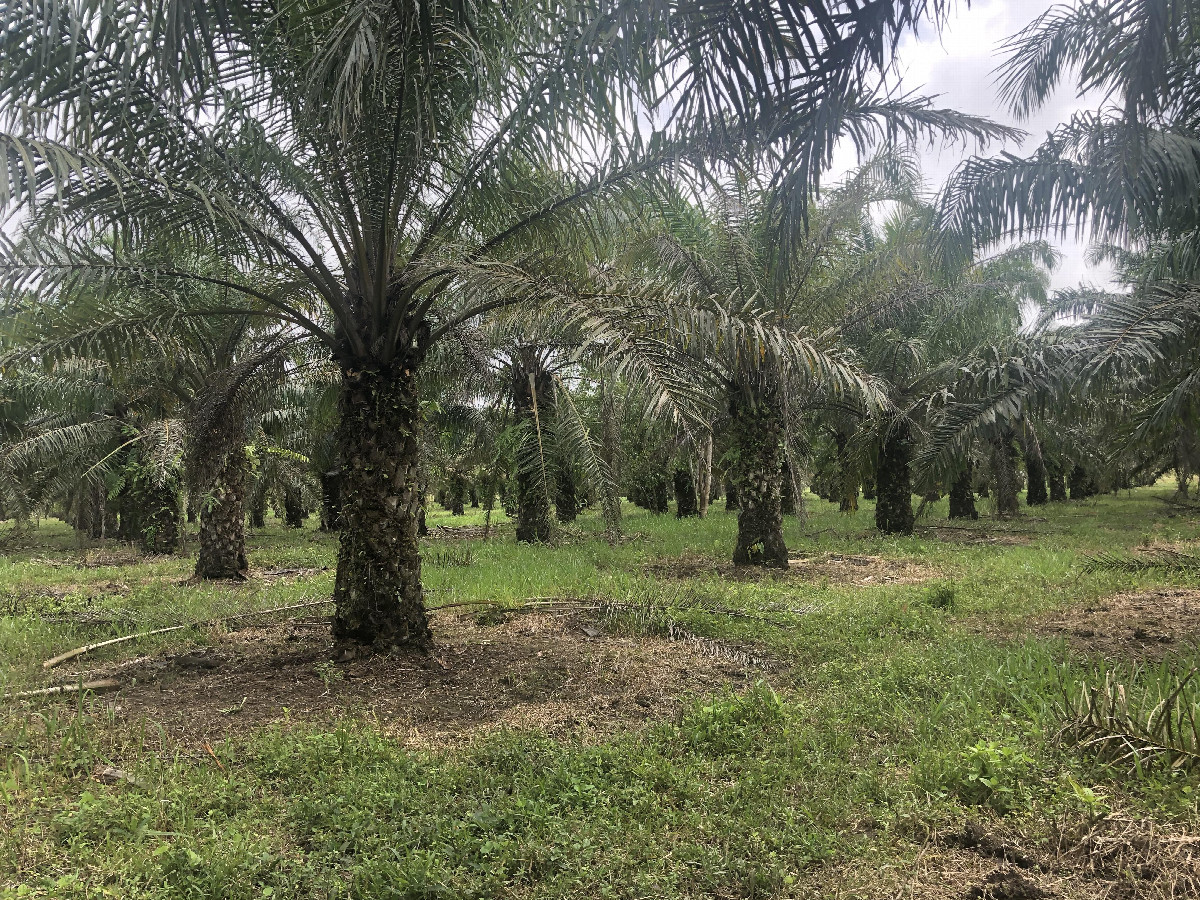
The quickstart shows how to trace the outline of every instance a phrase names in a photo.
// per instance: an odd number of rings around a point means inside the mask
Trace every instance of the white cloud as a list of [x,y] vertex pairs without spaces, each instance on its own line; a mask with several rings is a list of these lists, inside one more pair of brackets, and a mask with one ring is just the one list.
[[[918,35],[905,37],[898,50],[899,91],[938,96],[938,105],[986,117],[1024,129],[1030,135],[1023,141],[1012,141],[984,148],[949,145],[919,148],[926,184],[932,189],[940,187],[958,164],[979,152],[989,155],[1002,151],[1028,153],[1045,138],[1046,133],[1078,111],[1096,107],[1092,98],[1077,96],[1070,79],[1028,120],[1018,121],[1009,113],[1001,99],[994,70],[1005,58],[1002,48],[1005,41],[1055,4],[1041,0],[975,0],[968,9],[961,4],[939,34],[927,26]],[[1084,258],[1087,244],[1069,238],[1055,241],[1064,257],[1052,280],[1055,289],[1086,282],[1106,284],[1112,272],[1106,265],[1089,266]],[[838,152],[834,172],[843,172],[855,164],[852,148]]]

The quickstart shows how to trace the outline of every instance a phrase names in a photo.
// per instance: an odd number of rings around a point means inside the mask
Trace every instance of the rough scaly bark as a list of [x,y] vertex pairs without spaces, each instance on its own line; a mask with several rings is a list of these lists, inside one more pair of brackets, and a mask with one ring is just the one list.
[[852,471],[849,454],[849,436],[839,431],[835,437],[837,452],[837,459],[839,483],[839,511],[845,513],[855,513],[858,509],[859,484]]
[[1064,502],[1068,499],[1063,469],[1060,462],[1052,457],[1045,457],[1045,464],[1049,489],[1049,498],[1051,502]]
[[182,512],[178,483],[173,477],[161,483],[155,483],[148,479],[139,479],[134,491],[137,507],[137,525],[143,550],[148,553],[168,554],[177,551],[180,545]]
[[729,455],[731,479],[739,502],[738,531],[733,560],[734,565],[757,565],[782,568],[788,567],[788,557],[783,535],[783,521],[780,498],[782,415],[776,391],[764,384],[752,401],[735,388],[731,393],[730,403],[732,451]]
[[575,476],[569,465],[561,459],[555,476],[555,514],[558,521],[565,524],[573,523],[577,517],[579,506]]
[[1071,501],[1086,499],[1095,495],[1098,491],[1095,479],[1082,465],[1076,463],[1073,467],[1069,477],[1070,497]]
[[622,454],[620,427],[614,393],[606,382],[601,382],[601,457],[608,470],[610,481],[601,486],[601,504],[607,538],[613,542],[619,537],[621,529],[621,505],[618,486],[621,482]]
[[701,518],[706,518],[709,506],[713,498],[715,485],[712,476],[712,464],[713,440],[711,431],[709,430],[699,456],[698,483],[698,513]]
[[288,485],[284,493],[284,509],[285,527],[297,529],[304,527],[305,514],[302,495],[300,487],[296,485]]
[[781,466],[780,483],[780,507],[782,515],[796,515],[797,511],[796,485],[788,462],[784,459]]
[[199,553],[195,573],[196,577],[206,579],[244,579],[249,570],[245,546],[245,519],[244,508],[247,467],[245,453],[240,445],[230,449],[216,474],[215,480],[211,487],[199,497],[200,513]]
[[949,519],[978,519],[978,513],[975,506],[974,495],[972,488],[973,480],[973,464],[968,460],[967,465],[951,484],[949,495]]
[[265,485],[260,481],[255,484],[250,497],[250,527],[255,528],[264,528],[267,503]]
[[100,539],[105,537],[106,527],[106,506],[103,484],[90,485],[86,484],[80,488],[76,498],[77,502],[75,528],[81,533],[92,539]]
[[451,473],[447,496],[448,500],[447,505],[452,515],[457,516],[465,515],[465,505],[467,489],[467,482],[465,477],[458,473]]
[[1019,514],[1018,482],[1016,450],[1014,444],[1014,437],[1011,432],[1006,431],[992,441],[991,452],[991,465],[995,488],[995,498],[997,515],[1001,517],[1012,517]]
[[320,529],[327,532],[339,530],[340,524],[340,483],[341,473],[337,469],[324,472],[320,475],[321,489],[321,520]]
[[726,497],[725,512],[735,512],[739,510],[740,506],[740,498],[737,486],[730,475],[727,475],[725,479],[725,493]]
[[1029,506],[1045,505],[1048,501],[1047,484],[1047,473],[1039,443],[1035,434],[1028,428],[1024,442],[1024,455],[1027,477],[1027,486],[1026,501]]
[[697,492],[692,472],[686,468],[680,467],[675,469],[673,476],[673,485],[676,502],[676,518],[690,517],[699,515]]
[[420,409],[413,373],[415,362],[399,363],[381,371],[358,369],[343,371],[335,442],[343,463],[340,544],[334,594],[336,610],[333,626],[334,638],[372,645],[385,650],[401,646],[429,647],[432,641],[424,604],[416,518],[420,503],[418,484],[420,461],[419,425]]
[[911,502],[911,478],[910,465],[912,453],[911,429],[907,419],[898,418],[885,427],[883,439],[879,449],[875,481],[877,496],[875,518],[877,528],[885,534],[911,534],[914,526],[914,515]]
[[863,499],[870,500],[875,500],[877,496],[875,480],[873,475],[863,476],[861,483]]

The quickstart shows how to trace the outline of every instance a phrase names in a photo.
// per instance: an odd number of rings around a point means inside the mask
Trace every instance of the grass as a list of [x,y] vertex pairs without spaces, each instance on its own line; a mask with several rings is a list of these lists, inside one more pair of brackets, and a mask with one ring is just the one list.
[[[690,631],[761,647],[789,665],[743,690],[715,689],[670,718],[596,740],[518,731],[489,732],[452,749],[405,748],[368,712],[348,710],[333,723],[283,722],[210,746],[170,745],[149,721],[132,728],[82,701],[7,703],[0,712],[0,897],[714,897],[891,896],[889,885],[906,881],[928,841],[978,819],[1041,853],[1065,830],[1115,816],[1185,831],[1200,822],[1195,772],[1113,766],[1060,739],[1066,698],[1111,669],[1135,691],[1186,672],[1197,659],[1186,647],[1159,666],[1090,658],[1047,636],[1003,637],[1037,615],[1122,592],[1190,584],[1186,573],[1082,571],[1086,555],[1200,537],[1200,519],[1161,503],[1166,487],[1049,508],[1015,523],[1029,544],[955,544],[929,537],[887,538],[873,532],[870,503],[852,518],[809,495],[809,521],[788,520],[787,539],[792,552],[852,554],[917,560],[941,572],[929,583],[866,586],[825,579],[730,580],[720,572],[684,579],[654,576],[646,566],[679,557],[726,559],[735,525],[718,503],[708,519],[681,521],[628,509],[625,542],[606,544],[599,521],[587,514],[553,547],[516,546],[509,530],[492,539],[431,546],[424,575],[431,605],[548,596],[600,597],[673,606]],[[274,523],[250,536],[254,567],[315,569],[299,579],[257,579],[244,586],[179,584],[191,573],[189,558],[120,559],[121,565],[80,566],[87,557],[65,525],[49,520],[30,533],[0,532],[0,678],[11,691],[50,683],[39,662],[79,643],[185,621],[321,598],[331,591],[337,543],[315,530],[288,531]],[[208,640],[204,634],[183,631],[97,653],[92,663],[181,650]],[[89,778],[97,763],[118,766],[137,781],[106,785]],[[782,621],[783,628],[705,610],[714,604]],[[457,519],[438,509],[429,524],[483,524],[477,512]],[[925,524],[944,524],[945,501],[932,507]]]

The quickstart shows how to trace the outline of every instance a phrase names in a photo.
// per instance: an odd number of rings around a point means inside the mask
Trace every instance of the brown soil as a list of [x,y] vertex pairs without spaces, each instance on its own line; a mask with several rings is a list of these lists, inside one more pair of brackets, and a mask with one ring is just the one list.
[[119,692],[96,698],[124,721],[160,724],[170,738],[192,746],[280,721],[325,721],[344,714],[372,716],[388,730],[413,746],[454,744],[479,732],[505,727],[534,728],[553,733],[602,734],[669,715],[691,694],[711,692],[726,683],[740,685],[755,675],[735,654],[712,654],[711,649],[691,642],[609,635],[580,618],[542,614],[517,616],[488,627],[465,615],[440,615],[435,625],[437,648],[433,655],[370,656],[334,662],[326,622],[298,622],[210,635],[212,645],[92,668],[87,677],[116,677],[127,683]]
[[813,873],[826,888],[820,894],[866,898],[920,897],[930,900],[1032,900],[1039,897],[1060,900],[1145,900],[1200,896],[1200,835],[1150,822],[1114,817],[1060,832],[1055,840],[1037,845],[1015,833],[999,835],[972,823],[960,831],[933,836],[920,848],[912,862],[904,867],[863,865],[860,861]]
[[819,556],[792,558],[787,571],[758,567],[735,567],[727,563],[719,563],[709,558],[688,556],[651,563],[644,568],[648,574],[670,578],[689,578],[713,575],[740,581],[752,581],[774,578],[798,578],[808,582],[824,580],[831,583],[864,586],[895,584],[917,584],[940,576],[938,569],[910,560],[881,558],[873,556],[827,553]]
[[1159,658],[1173,651],[1191,649],[1200,635],[1200,590],[1157,589],[1147,592],[1119,594],[1083,605],[1057,611],[1034,621],[1028,626],[1037,633],[1061,636],[1076,650],[1108,656],[1147,659]]

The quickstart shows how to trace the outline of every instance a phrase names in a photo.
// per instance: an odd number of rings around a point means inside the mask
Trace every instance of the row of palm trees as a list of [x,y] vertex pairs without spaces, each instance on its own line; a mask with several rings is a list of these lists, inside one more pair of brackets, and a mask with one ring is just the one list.
[[[912,530],[911,491],[960,482],[974,460],[989,464],[1002,512],[1012,512],[1018,441],[1026,463],[1041,459],[1046,416],[1091,422],[1114,408],[1092,385],[1117,378],[1132,405],[1185,374],[1186,324],[1141,329],[1141,352],[1113,337],[1114,319],[1166,307],[1146,290],[1048,301],[1049,250],[1037,242],[986,252],[1000,238],[1091,214],[1109,237],[1173,235],[1177,246],[1129,258],[1158,287],[1164,259],[1187,259],[1187,202],[1148,219],[1154,177],[1186,177],[1187,85],[1155,92],[1143,80],[1187,80],[1195,20],[1191,4],[1161,1],[1166,17],[1097,19],[1093,2],[1043,20],[1015,41],[1007,88],[1017,109],[1031,109],[1069,66],[1134,98],[1101,131],[1123,136],[1125,153],[1057,163],[1085,145],[1057,137],[1032,160],[969,164],[934,207],[921,202],[918,174],[901,151],[865,152],[899,137],[1004,138],[1012,130],[886,92],[886,70],[899,35],[946,12],[937,0],[740,4],[696,0],[487,3],[204,4],[123,2],[8,5],[0,34],[0,139],[7,163],[0,198],[21,233],[4,244],[6,367],[23,386],[5,391],[7,496],[56,496],[82,470],[109,495],[148,498],[182,476],[201,507],[201,577],[245,572],[244,509],[251,472],[310,463],[321,482],[328,523],[340,529],[334,634],[381,647],[428,644],[417,537],[428,486],[471,452],[486,497],[511,479],[520,538],[546,537],[551,483],[592,482],[611,530],[619,527],[620,409],[634,406],[658,436],[723,470],[740,503],[735,563],[787,564],[781,519],[787,485],[810,465],[814,435],[833,435],[843,504],[871,468],[882,530]],[[854,140],[869,162],[817,202],[814,193],[839,138]],[[1019,310],[1030,301],[1087,319],[1022,335]],[[1124,201],[1102,166],[1126,167],[1132,143],[1149,148]],[[1130,70],[1128,50],[1160,27],[1156,74]],[[1145,429],[1180,428],[1177,389]],[[1088,26],[1125,49],[1096,59]],[[1183,314],[1185,291],[1161,320]]]

